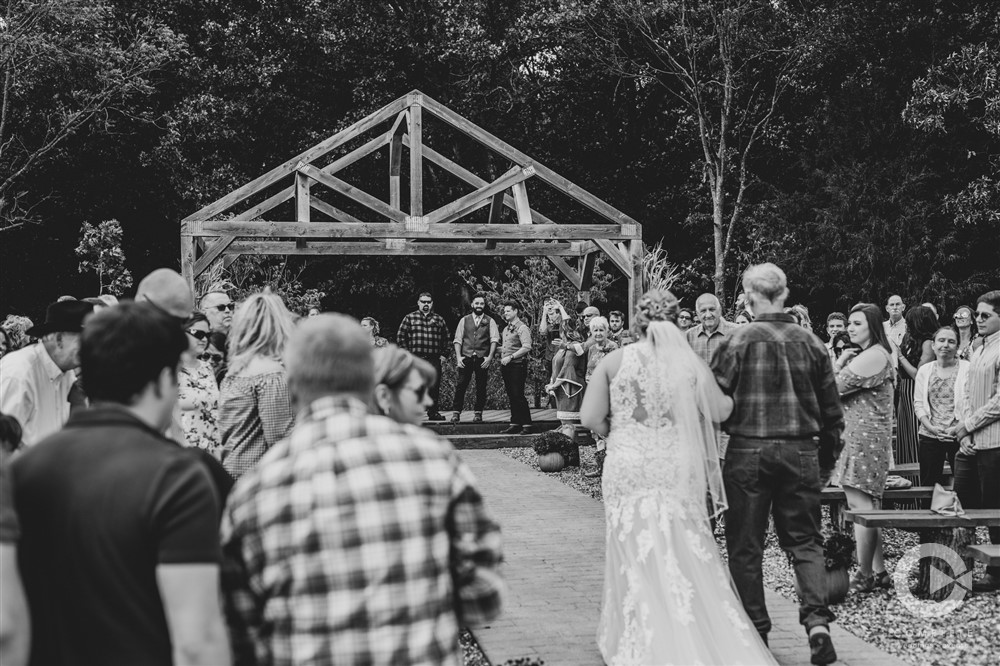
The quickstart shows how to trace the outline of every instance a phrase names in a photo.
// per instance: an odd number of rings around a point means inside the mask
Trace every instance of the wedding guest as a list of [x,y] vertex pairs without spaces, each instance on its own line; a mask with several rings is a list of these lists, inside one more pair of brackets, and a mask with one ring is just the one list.
[[8,453],[12,453],[21,448],[22,438],[22,429],[16,418],[11,415],[0,413],[0,449]]
[[377,413],[390,418],[398,423],[420,425],[431,398],[428,389],[438,378],[435,370],[428,362],[394,345],[390,344],[374,351],[374,376],[375,386],[372,396],[373,405]]
[[693,311],[687,308],[680,308],[678,315],[678,328],[684,333],[694,325],[694,315]]
[[733,323],[737,326],[742,326],[751,323],[751,320],[748,315],[744,312],[739,312],[736,316]]
[[527,358],[531,351],[532,343],[530,328],[520,320],[520,307],[516,302],[508,300],[503,307],[503,316],[507,324],[501,332],[500,370],[511,411],[510,425],[502,434],[518,434],[530,429],[532,422],[529,405],[524,393],[527,376]]
[[31,337],[27,335],[27,331],[34,326],[32,320],[27,317],[12,314],[6,316],[2,323],[0,323],[0,329],[6,334],[8,341],[8,345],[7,354],[18,350],[27,346],[32,343]]
[[905,305],[900,295],[893,295],[888,298],[885,309],[889,317],[883,323],[883,327],[886,337],[895,348],[899,348],[902,344],[903,338],[907,329],[907,325],[904,317]]
[[839,355],[835,353],[833,346],[835,339],[839,333],[846,331],[846,327],[847,319],[846,315],[840,312],[831,312],[827,318],[826,331],[828,338],[826,345],[831,359],[831,363],[835,363]]
[[177,320],[146,303],[125,303],[96,313],[83,330],[80,357],[93,406],[72,416],[66,427],[23,453],[13,462],[15,499],[22,528],[20,566],[31,611],[33,664],[230,664],[226,634],[219,603],[219,499],[202,456],[160,435],[171,420],[177,393],[176,366],[189,345]]
[[[977,301],[976,318],[978,332],[984,342],[972,355],[965,388],[960,423],[955,430],[955,437],[960,443],[960,451],[955,460],[954,487],[964,508],[1000,510],[1000,437],[1000,289],[984,293]],[[985,576],[973,582],[973,592],[991,592],[1000,590],[1000,567],[987,567]],[[989,527],[990,542],[1000,545],[1000,527]]]
[[[585,384],[589,385],[594,372],[601,360],[614,350],[619,349],[620,345],[611,338],[610,325],[607,319],[598,315],[590,321],[590,332],[594,342],[587,352],[587,362],[585,378]],[[603,468],[606,455],[606,439],[600,435],[595,434],[596,450],[596,469],[585,473],[584,476],[592,478],[600,477],[603,472]]]
[[386,338],[380,336],[380,325],[378,321],[371,316],[362,318],[361,322],[361,326],[368,332],[371,344],[375,348],[385,347],[389,344]]
[[[846,425],[843,435],[844,448],[831,479],[831,484],[843,487],[849,508],[854,511],[873,510],[881,499],[883,493],[892,455],[893,383],[892,350],[881,323],[881,314],[874,304],[860,304],[851,309],[848,320],[848,334],[854,347],[845,350],[836,363],[837,385],[843,406]],[[851,581],[851,592],[868,593],[879,587],[891,587],[891,580],[885,569],[880,528],[869,528],[854,524],[854,530],[859,568]]]
[[[538,332],[541,339],[545,341],[545,345],[543,349],[543,367],[550,377],[554,358],[562,347],[562,339],[561,328],[563,316],[569,316],[559,301],[553,298],[543,302],[543,312],[538,325]],[[550,408],[555,406],[555,397],[551,394],[547,393]]]
[[[238,482],[225,512],[222,529],[225,598],[236,663],[395,664],[461,664],[460,628],[493,619],[501,610],[503,583],[498,571],[501,556],[500,528],[487,512],[472,475],[451,445],[428,430],[369,413],[367,403],[374,387],[371,339],[352,318],[327,313],[301,323],[292,336],[286,355],[290,387],[301,409],[295,430]],[[392,347],[375,353],[393,353]]]
[[219,285],[214,285],[200,298],[199,308],[207,317],[212,331],[228,335],[234,318],[234,312],[236,305],[225,290]]
[[812,331],[812,324],[808,308],[802,304],[796,304],[791,306],[800,321],[800,325],[807,330]]
[[919,367],[934,360],[933,343],[933,336],[938,327],[938,321],[931,310],[923,306],[916,306],[908,311],[905,316],[906,328],[898,359],[899,366],[897,392],[896,417],[896,437],[895,460],[902,463],[918,462],[919,458],[918,424],[914,409],[914,391],[916,374]]
[[973,308],[967,305],[960,305],[955,311],[953,318],[955,327],[959,336],[959,340],[957,356],[960,360],[969,360],[979,339],[975,324],[975,314]]
[[178,324],[183,324],[190,316],[194,309],[194,296],[185,279],[174,270],[166,268],[160,268],[153,271],[141,280],[137,288],[135,302],[147,302],[157,309],[178,320]]
[[85,318],[93,313],[93,305],[75,300],[52,303],[47,309],[45,322],[26,331],[29,336],[40,338],[39,342],[9,354],[0,359],[0,412],[14,416],[22,427],[24,445],[31,446],[62,427],[70,415],[69,395],[76,378],[75,369],[79,367],[80,336]]
[[687,340],[694,350],[706,363],[710,363],[713,355],[725,338],[738,328],[734,324],[723,319],[721,305],[718,298],[714,294],[704,293],[698,297],[695,308],[700,323],[686,331]]
[[457,370],[459,375],[452,407],[454,411],[451,422],[459,424],[467,390],[474,374],[476,381],[476,395],[473,422],[481,422],[487,395],[488,370],[501,339],[498,326],[492,317],[485,314],[485,297],[481,294],[476,294],[471,301],[472,313],[461,318],[456,329],[453,344],[455,349]]
[[178,404],[181,411],[181,419],[185,445],[206,450],[216,456],[220,456],[220,447],[217,423],[219,395],[219,390],[212,367],[207,361],[202,359],[206,352],[210,335],[210,327],[207,317],[201,313],[194,313],[188,320],[185,328],[189,345],[189,353],[184,355],[178,373]]
[[[572,439],[576,437],[576,429],[580,422],[580,407],[583,397],[587,364],[587,350],[591,343],[589,329],[582,330],[574,316],[570,315],[561,321],[560,330],[559,347],[553,359],[550,380],[545,389],[555,400],[557,412],[557,417],[561,424],[560,431]],[[592,315],[591,321],[598,315]]]
[[220,385],[227,372],[227,339],[224,333],[210,332],[204,352],[199,360],[206,361],[210,366],[216,379],[217,385]]
[[634,341],[629,330],[625,325],[625,318],[624,313],[618,310],[614,310],[609,313],[608,322],[609,320],[609,339],[613,341],[620,347],[629,344]]
[[[24,666],[28,663],[31,635],[30,614],[17,563],[17,554],[21,533],[13,497],[13,487],[9,463],[10,453],[5,446],[0,452],[0,591],[0,662],[6,666]],[[12,418],[5,415],[0,415],[3,419]]]
[[267,291],[249,296],[234,312],[229,340],[229,371],[220,387],[218,422],[223,466],[236,479],[255,466],[264,454],[291,431],[294,419],[282,358],[288,338],[293,328],[292,317],[280,297]]
[[[428,362],[433,366],[439,378],[442,373],[442,357],[449,353],[448,345],[450,340],[446,323],[443,317],[433,311],[433,297],[427,292],[422,292],[418,297],[417,310],[406,315],[403,319],[398,330],[396,342],[402,348],[407,350]],[[444,419],[439,410],[440,385],[436,383],[429,389],[433,405],[428,408],[427,417],[428,421],[443,421]]]
[[957,440],[950,433],[957,424],[955,414],[960,413],[964,398],[964,391],[969,362],[957,359],[958,335],[952,326],[943,326],[934,333],[933,348],[936,360],[919,367],[915,380],[914,409],[918,422],[920,481],[920,486],[932,486],[937,483],[944,484],[943,468],[945,459],[954,471],[954,459],[959,447]]
[[762,560],[769,513],[773,515],[780,546],[791,555],[800,591],[799,622],[807,629],[813,665],[836,662],[836,653],[829,634],[829,623],[835,618],[826,603],[825,568],[821,525],[820,494],[839,456],[844,418],[827,352],[818,338],[796,324],[794,317],[781,311],[788,294],[786,274],[776,265],[769,263],[749,267],[742,278],[747,300],[756,317],[754,325],[742,327],[721,340],[711,365],[720,388],[734,399],[734,410],[724,426],[731,436],[722,475],[729,504],[725,525],[730,572],[747,614],[764,640],[772,627],[764,599]]

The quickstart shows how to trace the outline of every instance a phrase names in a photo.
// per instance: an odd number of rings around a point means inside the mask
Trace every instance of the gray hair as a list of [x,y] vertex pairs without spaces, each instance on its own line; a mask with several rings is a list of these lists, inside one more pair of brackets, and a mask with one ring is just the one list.
[[592,332],[596,326],[601,325],[610,330],[610,325],[607,318],[601,315],[597,315],[590,320],[588,328]]
[[746,291],[757,293],[772,303],[777,302],[782,302],[788,297],[787,280],[785,273],[775,264],[769,262],[749,267],[743,275],[743,286]]

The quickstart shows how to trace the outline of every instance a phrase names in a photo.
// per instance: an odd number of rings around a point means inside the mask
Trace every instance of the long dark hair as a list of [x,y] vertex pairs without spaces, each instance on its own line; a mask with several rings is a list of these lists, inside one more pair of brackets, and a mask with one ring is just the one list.
[[850,315],[860,311],[864,316],[870,332],[871,345],[880,344],[887,352],[892,353],[892,349],[882,324],[881,311],[879,307],[870,303],[859,303],[850,310]]
[[936,332],[939,328],[938,318],[931,309],[925,306],[916,306],[908,311],[905,316],[907,330],[901,345],[901,352],[910,364],[915,366],[919,363],[922,352],[922,346],[925,341],[933,340]]

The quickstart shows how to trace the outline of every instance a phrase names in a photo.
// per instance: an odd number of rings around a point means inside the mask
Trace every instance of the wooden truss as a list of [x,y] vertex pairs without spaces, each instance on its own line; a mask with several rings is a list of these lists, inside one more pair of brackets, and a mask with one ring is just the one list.
[[[190,284],[215,261],[230,261],[243,254],[322,255],[453,255],[546,256],[577,289],[584,292],[590,289],[596,253],[603,252],[628,279],[630,310],[640,294],[643,250],[641,226],[633,219],[434,100],[416,90],[183,219],[181,226],[181,270]],[[425,112],[511,162],[514,166],[491,183],[426,145],[422,137],[423,116]],[[530,207],[527,183],[536,178],[600,216],[601,224],[559,224]],[[389,194],[386,202],[337,177],[337,172],[385,147],[389,152]],[[433,211],[424,212],[423,168],[425,159],[476,189]],[[363,207],[365,220],[334,207],[312,193],[321,186],[346,197]],[[319,166],[333,150],[391,121],[390,129],[324,166]],[[400,181],[404,147],[409,157],[409,203],[407,212],[402,209]],[[295,221],[267,220],[267,213],[287,201],[294,201]],[[461,218],[489,206],[488,224],[460,223]],[[285,182],[286,186],[255,205],[236,211]],[[502,223],[503,208],[514,210],[517,223]],[[312,211],[317,211],[333,222],[312,221]]]

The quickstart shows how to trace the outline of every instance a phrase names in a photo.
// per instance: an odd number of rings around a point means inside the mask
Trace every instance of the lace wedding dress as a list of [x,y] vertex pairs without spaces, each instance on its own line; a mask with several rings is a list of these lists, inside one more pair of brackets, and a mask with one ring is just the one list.
[[610,383],[611,424],[602,484],[606,516],[606,564],[602,611],[598,631],[598,644],[607,665],[776,664],[743,610],[711,532],[706,505],[707,481],[705,443],[697,441],[705,423],[696,412],[697,381],[713,381],[709,372],[693,372],[690,365],[664,367],[647,341],[625,347],[620,367]]

